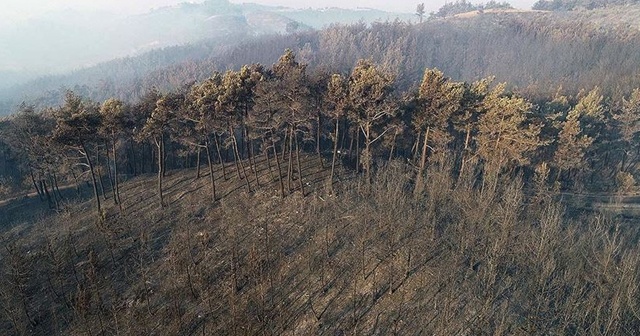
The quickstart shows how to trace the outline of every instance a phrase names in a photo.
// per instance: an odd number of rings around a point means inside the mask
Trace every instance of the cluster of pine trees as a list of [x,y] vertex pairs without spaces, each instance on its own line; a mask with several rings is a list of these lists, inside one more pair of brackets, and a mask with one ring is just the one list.
[[[62,106],[38,111],[24,104],[20,112],[0,122],[0,165],[4,186],[30,185],[42,198],[57,208],[60,180],[76,185],[85,180],[93,186],[97,209],[101,210],[100,195],[111,189],[115,202],[119,199],[119,181],[122,177],[157,172],[159,205],[164,205],[162,182],[167,170],[200,166],[206,157],[210,170],[214,163],[233,163],[235,172],[223,172],[243,180],[248,192],[256,189],[258,180],[253,167],[257,156],[264,156],[273,168],[282,198],[295,187],[304,192],[300,171],[299,157],[302,151],[313,152],[331,162],[331,180],[338,159],[362,173],[368,179],[375,167],[385,161],[400,158],[408,160],[416,169],[415,191],[420,194],[428,165],[449,163],[455,167],[455,175],[476,174],[505,174],[543,177],[552,187],[611,191],[632,189],[635,183],[640,127],[640,89],[620,99],[605,99],[599,88],[570,97],[558,95],[552,100],[534,103],[489,78],[470,83],[453,81],[437,69],[427,69],[416,89],[398,92],[394,77],[372,61],[361,59],[349,74],[308,71],[306,65],[297,61],[294,53],[288,49],[270,69],[258,64],[244,66],[238,71],[216,72],[209,78],[173,92],[149,91],[137,105],[111,98],[101,103],[89,101],[69,91]],[[210,174],[211,200],[217,200],[215,175]]]

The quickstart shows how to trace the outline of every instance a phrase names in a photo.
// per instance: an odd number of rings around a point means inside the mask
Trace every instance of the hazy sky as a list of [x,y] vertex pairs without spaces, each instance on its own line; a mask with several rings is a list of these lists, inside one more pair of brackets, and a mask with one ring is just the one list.
[[[153,8],[185,2],[185,0],[0,0],[0,20],[6,23],[19,21],[51,11],[73,8],[84,10],[104,10],[124,14],[141,13]],[[250,2],[272,5],[279,5],[297,8],[334,6],[343,8],[366,7],[377,8],[390,11],[407,12],[413,12],[417,3],[424,2],[428,11],[435,10],[443,4],[455,0],[352,0],[348,1],[340,0],[313,0],[309,1],[291,0],[257,0],[253,1],[241,0],[230,0],[235,3]],[[519,8],[529,8],[537,0],[511,0],[510,3]],[[472,3],[487,2],[483,0],[476,1],[471,0]],[[192,0],[187,2],[202,2],[202,0]]]

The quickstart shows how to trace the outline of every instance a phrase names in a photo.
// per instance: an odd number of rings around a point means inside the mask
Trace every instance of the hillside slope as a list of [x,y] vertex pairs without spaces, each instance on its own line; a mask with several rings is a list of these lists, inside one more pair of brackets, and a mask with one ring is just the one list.
[[[159,210],[153,192],[153,177],[141,177],[123,185],[124,215],[112,207],[103,220],[98,220],[87,202],[73,205],[60,214],[3,230],[0,267],[7,275],[0,280],[0,331],[5,334],[27,333],[37,335],[94,333],[103,334],[317,334],[321,335],[352,334],[583,334],[595,329],[615,334],[629,334],[640,327],[640,319],[637,315],[639,261],[636,229],[598,218],[585,217],[578,223],[563,215],[557,203],[529,203],[518,181],[501,180],[492,188],[477,190],[470,179],[453,184],[448,170],[430,169],[426,184],[429,192],[418,198],[407,191],[413,175],[403,164],[394,163],[380,170],[369,186],[358,178],[336,184],[334,193],[319,188],[305,196],[297,192],[281,199],[276,191],[265,186],[246,194],[241,183],[216,204],[207,200],[206,176],[194,181],[195,171],[175,171],[167,177],[169,206]],[[317,176],[323,180],[317,159],[305,159],[303,176]],[[233,189],[232,184],[221,183],[225,191]]]

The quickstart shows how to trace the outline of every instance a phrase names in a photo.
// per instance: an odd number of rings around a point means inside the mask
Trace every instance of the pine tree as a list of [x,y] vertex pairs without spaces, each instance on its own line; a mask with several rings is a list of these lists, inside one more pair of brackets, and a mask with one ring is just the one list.
[[620,134],[624,156],[621,165],[621,171],[629,172],[635,170],[633,169],[637,163],[638,150],[637,149],[640,144],[640,89],[635,89],[628,98],[624,98],[619,113],[613,116],[618,123],[617,127]]
[[98,189],[95,168],[95,163],[90,152],[91,148],[96,146],[99,140],[98,131],[102,121],[97,107],[90,103],[83,102],[81,98],[69,90],[65,97],[65,101],[62,107],[55,112],[56,123],[56,127],[53,134],[53,139],[57,142],[79,151],[84,158],[90,171],[96,204],[96,208],[100,215],[102,210],[100,199],[98,193]]
[[348,83],[340,74],[333,74],[330,79],[328,85],[325,98],[325,103],[327,107],[326,112],[327,116],[333,119],[335,125],[333,135],[332,133],[333,147],[331,171],[329,180],[332,186],[334,177],[340,134],[340,122],[343,119],[348,108]]
[[394,78],[377,67],[369,60],[359,60],[350,77],[348,86],[349,98],[349,105],[348,118],[358,129],[358,133],[362,133],[365,143],[365,147],[362,153],[361,165],[365,173],[367,184],[370,180],[373,159],[373,145],[385,135],[390,129],[388,123],[389,119],[398,113],[397,104],[393,96],[394,88]]
[[157,181],[159,202],[161,208],[166,206],[163,195],[163,178],[165,174],[166,142],[172,133],[172,129],[177,118],[178,114],[184,103],[184,95],[177,93],[168,93],[160,96],[152,113],[145,124],[141,134],[142,137],[153,141],[157,149],[158,155],[157,159],[158,169],[158,183]]
[[477,152],[485,162],[484,166],[497,172],[509,165],[524,165],[529,163],[532,155],[538,148],[544,144],[539,137],[542,126],[531,122],[529,115],[533,106],[530,102],[521,97],[505,94],[505,84],[499,84],[483,99],[483,106],[484,112],[478,121]]
[[102,123],[100,129],[100,133],[105,137],[109,139],[111,143],[114,167],[114,200],[119,206],[120,211],[122,211],[122,203],[120,199],[118,172],[118,165],[117,142],[120,135],[124,130],[126,126],[125,106],[123,102],[113,98],[111,98],[104,102],[100,108],[100,112],[102,119]]
[[[419,89],[417,98],[416,111],[414,111],[412,123],[416,134],[424,135],[422,151],[415,189],[416,194],[422,192],[422,181],[429,148],[443,152],[448,144],[452,139],[450,132],[451,118],[456,112],[460,110],[463,97],[465,91],[463,83],[456,83],[445,77],[443,73],[436,69],[426,69]],[[419,147],[420,135],[416,140],[416,148]]]

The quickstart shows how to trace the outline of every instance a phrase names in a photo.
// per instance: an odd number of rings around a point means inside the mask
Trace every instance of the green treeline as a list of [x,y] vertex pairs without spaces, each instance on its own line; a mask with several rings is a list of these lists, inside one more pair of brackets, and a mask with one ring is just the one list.
[[[572,96],[556,95],[552,100],[533,102],[489,78],[470,83],[454,81],[437,69],[425,69],[422,80],[405,91],[399,91],[396,78],[382,66],[369,60],[360,60],[349,73],[310,71],[289,49],[273,66],[268,68],[258,64],[244,66],[238,71],[217,72],[207,79],[173,92],[148,91],[140,102],[132,104],[112,98],[100,103],[85,99],[69,91],[62,106],[40,110],[24,104],[18,113],[0,122],[0,171],[5,192],[27,187],[35,189],[42,199],[57,207],[54,190],[62,181],[77,184],[84,180],[92,185],[97,208],[101,209],[100,196],[110,189],[117,203],[119,180],[124,177],[152,173],[157,174],[157,192],[159,204],[164,207],[162,182],[167,170],[199,166],[206,160],[210,168],[213,163],[233,163],[228,173],[243,181],[248,192],[259,187],[251,172],[257,156],[274,159],[273,166],[287,174],[277,174],[282,198],[297,187],[304,192],[304,185],[291,187],[300,168],[294,165],[301,152],[314,153],[330,162],[333,170],[338,159],[368,178],[376,167],[395,158],[404,158],[416,166],[415,194],[423,191],[423,176],[431,165],[451,163],[458,177],[471,173],[523,175],[528,182],[540,177],[548,187],[557,190],[627,191],[634,187],[639,154],[637,150],[640,128],[640,89],[617,97],[606,97],[598,87]],[[211,200],[218,200],[215,178],[210,178]],[[281,161],[288,161],[288,167],[281,167]]]

